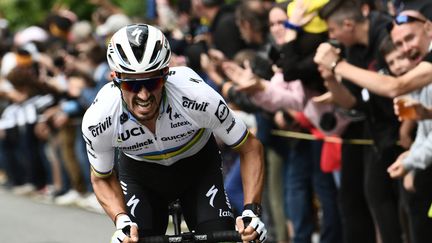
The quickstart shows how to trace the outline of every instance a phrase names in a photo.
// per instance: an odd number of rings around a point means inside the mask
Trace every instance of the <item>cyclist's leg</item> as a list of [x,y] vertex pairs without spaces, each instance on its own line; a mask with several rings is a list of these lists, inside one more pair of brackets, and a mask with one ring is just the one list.
[[235,222],[232,210],[224,188],[221,166],[221,158],[218,147],[212,138],[202,152],[192,158],[199,163],[194,163],[199,167],[195,173],[195,180],[191,183],[190,188],[183,193],[180,198],[184,217],[190,230],[194,230],[200,233],[205,233],[214,231],[229,230],[235,230]]
[[151,192],[132,182],[125,182],[128,180],[120,180],[124,191],[126,189],[128,194],[124,195],[128,213],[132,220],[138,224],[140,236],[162,235],[166,232],[168,221],[168,206],[165,200],[156,194]]
[[[168,203],[166,199],[154,190],[148,188],[142,179],[147,177],[144,171],[146,167],[142,162],[131,161],[130,157],[120,155],[119,178],[129,216],[131,217],[132,221],[138,224],[140,237],[156,235],[165,235],[168,223]],[[131,170],[135,170],[136,174],[128,173]]]

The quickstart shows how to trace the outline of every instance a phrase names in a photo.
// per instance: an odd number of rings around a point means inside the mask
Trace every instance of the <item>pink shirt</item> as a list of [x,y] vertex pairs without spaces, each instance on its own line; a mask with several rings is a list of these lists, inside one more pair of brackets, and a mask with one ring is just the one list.
[[281,72],[277,72],[270,81],[262,81],[265,88],[263,91],[257,92],[251,96],[251,100],[257,105],[262,108],[270,112],[274,112],[280,110],[290,110],[303,111],[305,104],[305,93],[301,81],[297,80],[288,82],[285,81]]

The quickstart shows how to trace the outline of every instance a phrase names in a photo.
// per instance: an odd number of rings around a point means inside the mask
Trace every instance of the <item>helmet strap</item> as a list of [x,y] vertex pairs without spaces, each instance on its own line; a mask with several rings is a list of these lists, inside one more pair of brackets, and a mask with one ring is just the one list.
[[113,71],[111,71],[110,76],[112,80],[112,81],[116,87],[120,89],[121,92],[120,84],[113,79],[119,76],[118,75],[117,72]]

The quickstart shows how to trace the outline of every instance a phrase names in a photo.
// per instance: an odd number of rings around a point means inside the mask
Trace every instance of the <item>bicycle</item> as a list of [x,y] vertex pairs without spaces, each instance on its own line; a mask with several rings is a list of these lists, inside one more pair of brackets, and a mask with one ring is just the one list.
[[218,231],[206,234],[197,234],[194,232],[181,232],[181,207],[179,201],[173,201],[169,206],[169,214],[171,215],[174,228],[174,235],[149,236],[140,238],[138,243],[160,243],[183,242],[214,242],[212,243],[221,242],[242,242],[240,234],[236,230],[228,231]]

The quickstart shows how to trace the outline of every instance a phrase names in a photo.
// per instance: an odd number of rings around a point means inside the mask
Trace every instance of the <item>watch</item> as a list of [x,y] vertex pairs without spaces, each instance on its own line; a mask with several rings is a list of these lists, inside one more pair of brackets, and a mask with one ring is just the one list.
[[335,69],[338,64],[343,60],[341,57],[338,57],[338,59],[332,62],[331,65],[331,70],[332,74],[335,74]]
[[256,215],[259,217],[262,215],[262,208],[260,204],[258,203],[251,203],[244,205],[243,211],[244,210],[250,210]]

